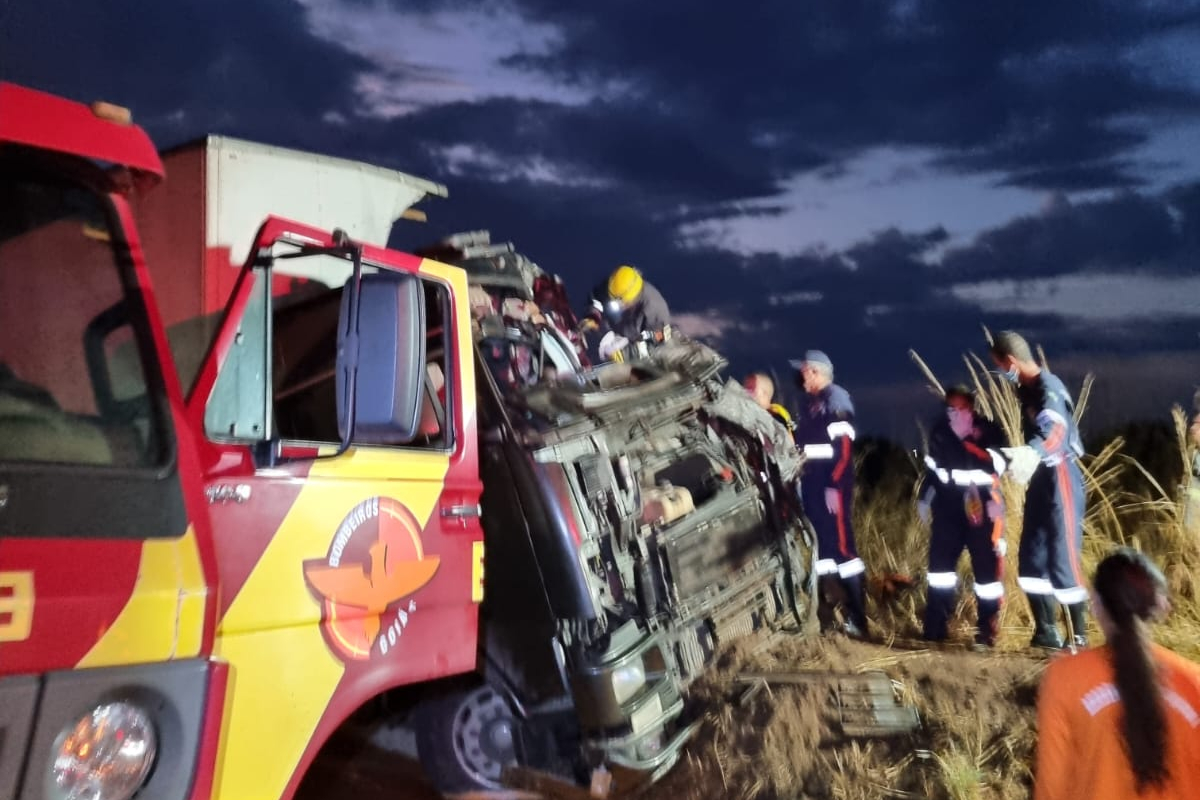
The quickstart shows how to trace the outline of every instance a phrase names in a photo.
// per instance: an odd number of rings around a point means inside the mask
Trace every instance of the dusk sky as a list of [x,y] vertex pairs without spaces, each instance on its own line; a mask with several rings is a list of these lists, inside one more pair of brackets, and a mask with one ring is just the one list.
[[414,248],[453,231],[487,228],[566,281],[581,308],[589,287],[621,262],[638,265],[667,298],[682,328],[708,339],[732,359],[736,374],[763,366],[788,375],[787,360],[812,347],[826,350],[858,404],[861,430],[904,437],[935,408],[906,352],[913,347],[946,379],[962,378],[961,353],[984,350],[981,327],[1018,329],[1041,346],[1074,391],[1089,368],[1099,375],[1089,432],[1127,418],[1165,415],[1200,382],[1200,2],[972,2],[968,0],[704,4],[674,0],[567,2],[560,0],[221,0],[177,2],[10,0],[0,4],[0,77],[81,100],[106,99],[128,106],[161,147],[216,132],[368,161],[446,183],[451,197],[424,203],[430,222],[402,228],[394,243]]

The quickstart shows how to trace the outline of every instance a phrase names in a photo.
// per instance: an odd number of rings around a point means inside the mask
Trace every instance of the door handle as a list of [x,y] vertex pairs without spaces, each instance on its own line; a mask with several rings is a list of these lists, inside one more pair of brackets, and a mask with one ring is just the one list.
[[454,505],[443,507],[440,513],[443,518],[454,518],[458,519],[477,518],[481,516],[481,507],[478,503],[473,505]]

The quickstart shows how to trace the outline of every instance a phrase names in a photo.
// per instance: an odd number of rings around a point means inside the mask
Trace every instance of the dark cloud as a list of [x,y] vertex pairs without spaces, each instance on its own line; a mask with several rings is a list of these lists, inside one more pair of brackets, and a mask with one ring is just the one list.
[[1133,187],[1144,185],[1146,180],[1134,174],[1135,165],[1127,160],[1115,160],[1107,162],[1082,163],[1074,165],[1062,164],[1045,168],[1018,169],[1008,174],[998,185],[1033,189],[1052,187],[1062,190],[1087,190],[1098,186],[1119,187]]
[[[992,170],[1014,174],[1013,182],[1048,188],[1126,186],[1136,182],[1135,171],[1123,154],[1145,141],[1153,115],[1168,112],[1194,115],[1200,107],[1196,90],[1169,84],[1131,63],[1128,49],[1176,30],[1194,28],[1200,20],[1198,5],[1100,3],[1083,12],[1069,6],[1031,2],[986,6],[956,2],[793,4],[739,7],[737,14],[697,14],[689,2],[607,3],[585,11],[544,0],[520,0],[530,17],[557,23],[565,34],[560,45],[549,53],[515,55],[509,62],[586,87],[624,81],[647,113],[684,120],[699,128],[742,128],[748,142],[770,135],[775,168],[782,174],[807,167],[813,151],[833,160],[870,146],[899,143],[928,146],[945,152],[945,165],[964,170]],[[1082,160],[1091,164],[1090,171],[1068,171]]]
[[696,203],[724,199],[771,196],[780,191],[764,159],[752,146],[742,145],[733,132],[717,127],[699,132],[687,123],[645,114],[635,107],[598,101],[581,107],[501,98],[474,103],[456,103],[432,108],[396,125],[400,132],[437,148],[456,143],[480,143],[513,164],[536,155],[585,176],[596,177],[627,187],[660,201],[672,198]]
[[348,111],[353,105],[353,80],[370,63],[307,31],[301,9],[291,0],[144,2],[75,3],[64,0],[0,3],[0,73],[4,78],[84,101],[102,98],[132,107],[137,120],[147,127],[161,146],[205,133],[218,132],[261,138],[282,144],[296,139],[298,129],[318,122],[329,111]]
[[987,278],[1049,276],[1088,271],[1132,271],[1193,273],[1196,269],[1194,236],[1200,207],[1195,198],[1199,195],[1194,185],[1176,189],[1161,197],[1125,191],[1103,200],[1074,204],[1058,202],[1039,215],[1021,217],[981,234],[971,245],[950,250],[943,259],[944,271],[956,280],[982,280]]
[[[522,109],[522,125],[492,118],[501,130],[471,124],[467,139],[504,145],[503,154],[569,148],[568,162],[585,156],[636,187],[659,193],[701,191],[731,199],[769,195],[787,178],[806,171],[837,178],[846,159],[875,146],[921,146],[938,153],[934,165],[956,172],[997,172],[1005,185],[1070,190],[1137,186],[1155,165],[1131,157],[1160,120],[1200,116],[1200,90],[1141,67],[1129,54],[1138,47],[1175,33],[1200,29],[1200,4],[1094,3],[1085,14],[1068,5],[1025,2],[1000,6],[947,0],[905,3],[887,0],[810,4],[743,4],[735,14],[698,13],[691,2],[563,4],[554,0],[511,0],[506,4],[532,22],[552,25],[560,34],[547,51],[514,53],[504,63],[605,98],[586,107],[566,109],[547,104]],[[392,6],[406,12],[454,9],[496,10],[493,1],[396,2]],[[489,110],[458,107],[431,116],[452,129]]]

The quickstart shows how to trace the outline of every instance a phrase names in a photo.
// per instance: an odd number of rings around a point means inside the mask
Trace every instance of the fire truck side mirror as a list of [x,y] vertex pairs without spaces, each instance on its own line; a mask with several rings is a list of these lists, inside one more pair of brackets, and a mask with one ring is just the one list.
[[[412,274],[381,271],[363,275],[359,284],[357,302],[357,335],[352,322],[354,282],[347,283],[342,299],[339,323],[337,367],[337,409],[339,430],[345,439],[347,426],[352,424],[351,441],[368,444],[393,444],[410,441],[417,433],[424,381],[426,355],[425,300],[421,279]],[[353,419],[347,412],[347,383],[354,374]]]

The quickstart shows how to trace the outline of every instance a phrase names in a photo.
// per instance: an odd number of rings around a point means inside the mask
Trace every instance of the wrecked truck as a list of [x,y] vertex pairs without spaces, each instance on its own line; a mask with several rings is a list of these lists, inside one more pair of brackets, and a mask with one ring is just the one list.
[[721,378],[726,362],[713,350],[678,335],[616,363],[590,365],[561,281],[506,244],[492,244],[487,231],[452,236],[423,254],[466,269],[470,286],[478,394],[482,517],[487,551],[485,592],[480,625],[483,682],[443,697],[437,713],[418,716],[417,737],[422,761],[443,790],[497,785],[506,762],[518,761],[584,778],[579,769],[607,762],[662,773],[673,764],[696,724],[685,704],[686,688],[711,664],[718,647],[768,625],[808,632],[815,627],[814,537],[793,489],[802,465],[788,434],[735,383]]
[[0,83],[0,195],[8,212],[0,229],[0,726],[0,796],[291,798],[333,737],[366,717],[393,714],[414,720],[425,769],[443,791],[498,787],[507,765],[522,763],[577,777],[606,761],[662,773],[676,758],[692,727],[684,695],[719,645],[760,626],[806,627],[812,605],[812,544],[792,490],[799,459],[780,428],[722,377],[719,355],[679,339],[620,365],[589,365],[556,301],[562,286],[515,258],[533,282],[516,281],[503,254],[448,253],[449,264],[384,248],[392,222],[444,187],[378,167],[217,137],[160,156],[125,108],[88,105]]

